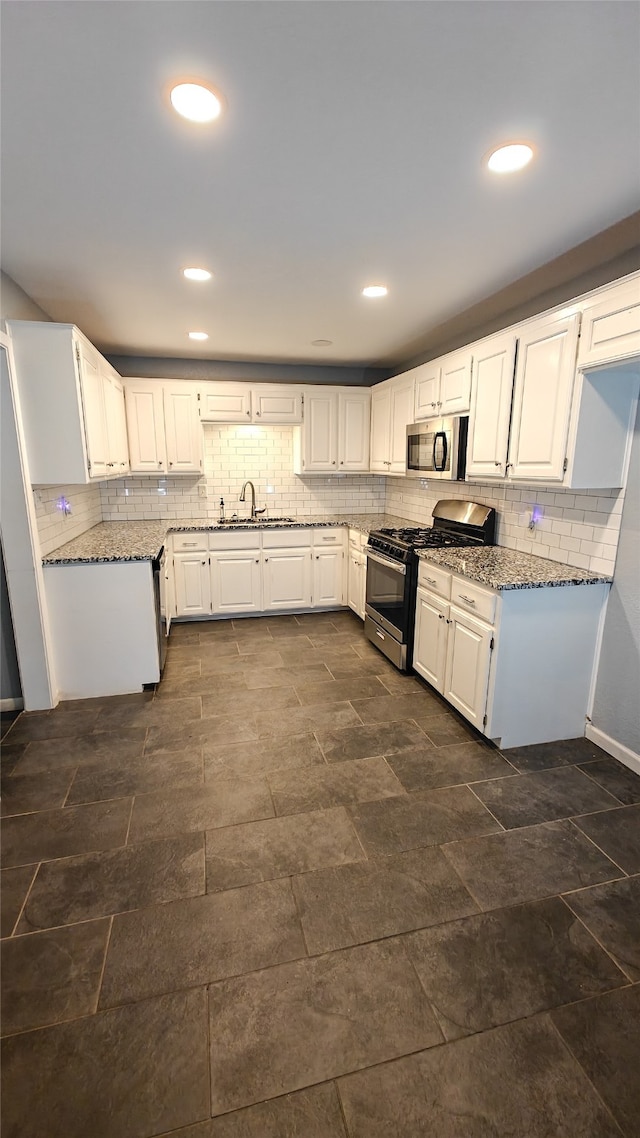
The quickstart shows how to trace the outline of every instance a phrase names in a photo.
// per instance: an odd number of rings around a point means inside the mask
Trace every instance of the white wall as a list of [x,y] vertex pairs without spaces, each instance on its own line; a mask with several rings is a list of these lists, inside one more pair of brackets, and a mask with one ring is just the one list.
[[[77,537],[102,521],[101,494],[99,485],[70,485],[68,486],[49,486],[36,488],[33,492],[41,553],[45,556],[60,545]],[[71,513],[66,513],[61,509],[63,497],[70,508]]]
[[615,578],[610,595],[605,622],[592,717],[593,726],[640,757],[640,718],[639,707],[640,685],[640,409],[636,421],[626,497],[623,510]]

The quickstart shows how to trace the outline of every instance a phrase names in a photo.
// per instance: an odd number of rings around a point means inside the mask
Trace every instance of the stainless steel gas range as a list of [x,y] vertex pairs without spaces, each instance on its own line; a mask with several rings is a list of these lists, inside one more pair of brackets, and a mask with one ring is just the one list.
[[493,508],[474,502],[455,500],[440,500],[433,510],[433,526],[428,528],[383,529],[371,532],[366,549],[367,561],[365,619],[365,633],[370,641],[402,671],[409,671],[412,661],[418,562],[417,551],[421,549],[486,545],[494,545],[496,516]]

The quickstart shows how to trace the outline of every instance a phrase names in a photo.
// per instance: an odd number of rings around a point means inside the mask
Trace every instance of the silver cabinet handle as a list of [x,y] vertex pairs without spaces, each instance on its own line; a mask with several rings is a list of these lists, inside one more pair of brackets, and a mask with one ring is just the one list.
[[434,579],[430,578],[425,578],[426,582],[429,584],[433,585],[434,587],[437,586],[437,582]]
[[459,594],[459,599],[470,605],[475,606],[476,602],[475,599],[470,598],[463,594]]
[[376,629],[376,635],[380,638],[384,640],[386,639],[385,635],[380,630]]
[[191,547],[196,547],[198,546],[198,542],[183,542],[183,546],[184,548]]

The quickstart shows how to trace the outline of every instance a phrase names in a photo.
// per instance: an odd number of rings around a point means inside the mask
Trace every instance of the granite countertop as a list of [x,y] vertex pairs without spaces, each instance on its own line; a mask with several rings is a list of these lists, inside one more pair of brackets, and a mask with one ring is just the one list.
[[418,555],[421,560],[426,560],[499,591],[507,590],[610,583],[613,578],[533,555],[519,552],[503,547],[491,546],[478,548],[449,548],[445,550],[429,550],[419,551]]
[[158,556],[168,533],[205,531],[232,532],[237,529],[305,528],[310,527],[349,526],[366,533],[381,527],[405,526],[413,524],[396,516],[381,514],[328,514],[317,516],[303,516],[290,523],[250,523],[221,526],[213,519],[168,519],[161,521],[139,521],[103,522],[47,554],[42,560],[43,565],[58,565],[152,560]]

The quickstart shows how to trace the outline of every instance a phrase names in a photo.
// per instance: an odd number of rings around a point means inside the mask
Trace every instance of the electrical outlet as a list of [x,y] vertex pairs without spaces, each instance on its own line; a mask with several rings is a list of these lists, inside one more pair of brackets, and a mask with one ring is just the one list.
[[198,484],[198,494],[199,498],[207,499],[207,488],[206,484]]

